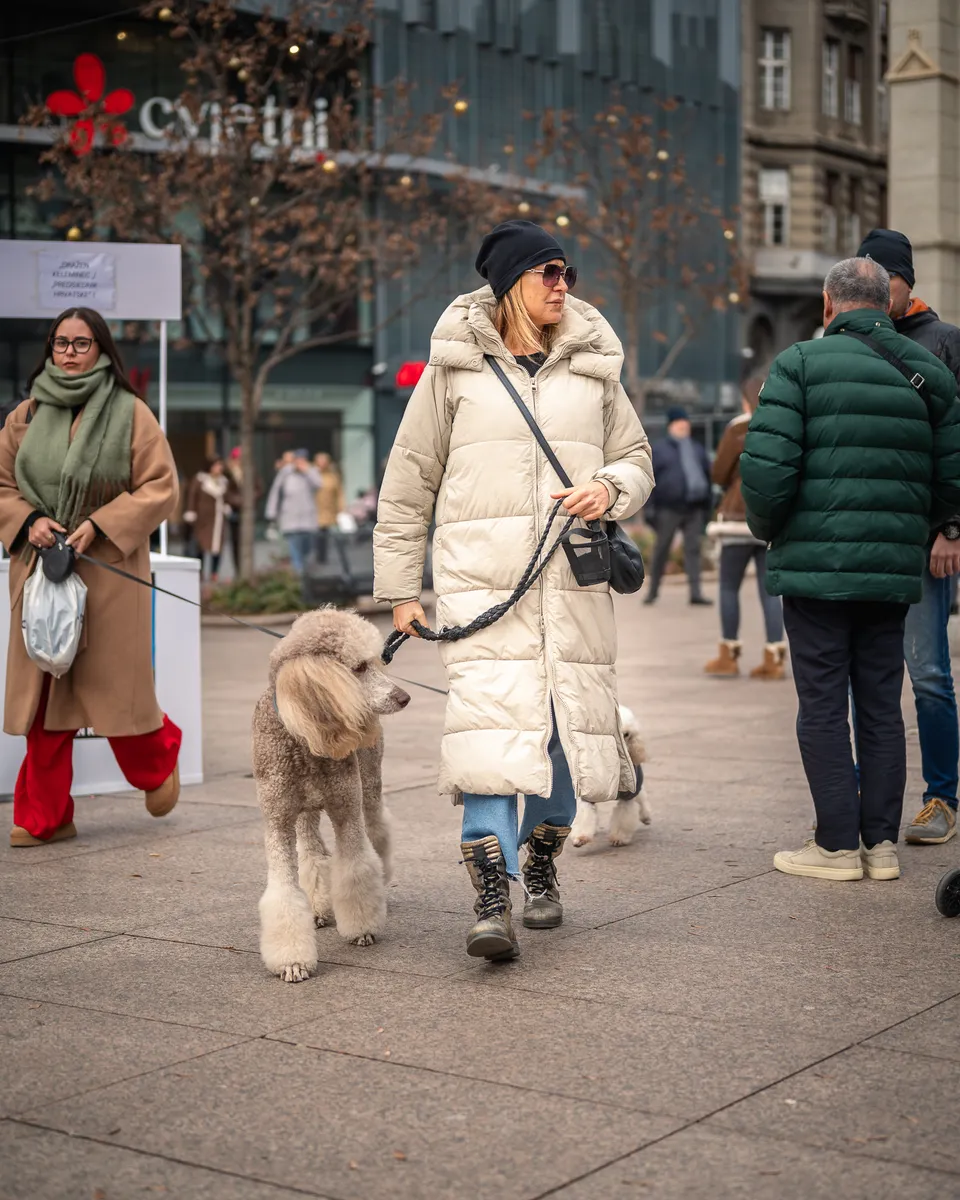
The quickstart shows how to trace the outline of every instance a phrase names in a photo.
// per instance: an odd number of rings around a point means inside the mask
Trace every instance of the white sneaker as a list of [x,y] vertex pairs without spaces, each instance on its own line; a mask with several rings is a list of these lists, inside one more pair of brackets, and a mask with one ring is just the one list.
[[868,878],[878,880],[893,880],[899,878],[901,873],[896,846],[892,841],[886,840],[869,849],[861,843],[860,853],[864,870]]
[[823,849],[813,839],[809,839],[799,851],[781,851],[774,856],[774,867],[785,874],[841,881],[851,881],[863,879],[864,869],[859,850],[841,850],[832,852]]

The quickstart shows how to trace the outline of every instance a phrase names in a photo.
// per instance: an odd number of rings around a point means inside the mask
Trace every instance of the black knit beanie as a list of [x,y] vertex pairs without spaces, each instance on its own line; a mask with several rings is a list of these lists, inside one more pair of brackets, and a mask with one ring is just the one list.
[[478,272],[491,286],[497,299],[502,298],[518,280],[525,271],[556,259],[567,261],[565,252],[555,238],[533,222],[519,219],[503,222],[484,237],[475,264]]
[[903,278],[912,290],[915,282],[911,243],[905,235],[897,231],[878,228],[872,230],[864,239],[857,253],[857,257],[869,257],[883,267],[890,274],[895,274]]

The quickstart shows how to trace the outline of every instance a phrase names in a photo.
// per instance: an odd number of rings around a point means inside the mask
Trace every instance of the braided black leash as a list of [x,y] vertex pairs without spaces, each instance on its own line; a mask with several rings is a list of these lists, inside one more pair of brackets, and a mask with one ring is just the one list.
[[[444,627],[438,631],[431,630],[417,621],[412,622],[412,626],[423,640],[430,642],[453,642],[461,640],[489,627],[503,617],[530,589],[544,571],[576,521],[577,517],[570,517],[544,557],[540,559],[554,522],[563,504],[562,498],[554,507],[538,544],[517,586],[508,598],[481,614],[465,626]],[[381,656],[384,664],[389,665],[399,647],[412,636],[408,633],[394,630],[387,639]]]

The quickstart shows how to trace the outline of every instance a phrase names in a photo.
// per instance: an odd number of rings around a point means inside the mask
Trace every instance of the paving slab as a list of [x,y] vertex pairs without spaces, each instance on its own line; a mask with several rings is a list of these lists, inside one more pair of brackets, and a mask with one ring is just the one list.
[[[271,1035],[282,1040],[409,1065],[550,1094],[590,1100],[598,1105],[655,1112],[689,1119],[698,1118],[809,1064],[821,1049],[789,1025],[752,1026],[748,1041],[742,1025],[698,1020],[679,1021],[635,1005],[567,999],[550,994],[512,993],[491,1028],[489,998],[471,981],[428,980],[412,985],[400,980],[392,993],[374,996],[356,1006]],[[495,1030],[494,1049],[488,1036],[464,1036],[464,1030]],[[618,1120],[614,1113],[598,1114],[597,1120]]]
[[204,1030],[56,1004],[0,995],[0,1026],[3,1030],[4,1087],[0,1095],[0,1115],[22,1115],[50,1103],[86,1093],[113,1082],[147,1073],[160,1067],[189,1060],[234,1043],[237,1038]]
[[57,949],[114,935],[106,931],[65,926],[27,920],[0,918],[0,963],[31,957]]
[[[596,1122],[596,1105],[433,1073],[274,1041],[256,1040],[197,1060],[186,1070],[162,1070],[44,1110],[36,1116],[48,1127],[178,1159],[191,1165],[223,1169],[293,1187],[305,1182],[343,1200],[369,1200],[373,1197],[462,1200],[462,1196],[532,1198],[567,1181],[577,1169],[589,1169],[668,1133],[679,1124],[667,1117],[622,1112],[616,1121]],[[218,1099],[199,1128],[193,1114],[205,1109],[213,1093]],[[544,1131],[549,1129],[550,1153],[544,1151]],[[581,1137],[586,1123],[592,1128],[589,1142]]]
[[718,1133],[727,1128],[748,1134],[756,1130],[797,1144],[868,1154],[875,1159],[896,1161],[950,1173],[955,1177],[943,1195],[960,1194],[960,1145],[954,1137],[944,1136],[944,1115],[955,1110],[959,1071],[954,1062],[859,1045],[736,1104],[708,1120],[707,1127]]
[[[305,1194],[302,1184],[294,1191],[261,1181],[246,1180],[232,1173],[188,1166],[177,1162],[11,1121],[0,1122],[0,1192],[6,1200],[122,1200],[133,1197],[174,1197],[178,1200],[284,1200]],[[321,1196],[320,1191],[309,1191],[310,1195]]]
[[814,1197],[843,1196],[845,1200],[944,1200],[954,1194],[955,1177],[932,1170],[920,1170],[903,1164],[877,1161],[868,1151],[856,1154],[827,1151],[785,1141],[696,1127],[680,1131],[585,1178],[551,1193],[556,1200],[622,1200],[626,1197],[655,1197],[659,1200],[687,1200],[708,1196],[713,1200],[810,1200]]
[[960,1043],[957,1038],[957,1030],[960,1025],[960,998],[955,998],[943,1003],[935,1005],[866,1041],[863,1045],[870,1050],[887,1048],[908,1054],[929,1056],[960,1063]]
[[394,987],[395,979],[381,971],[348,969],[333,963],[323,966],[307,985],[286,985],[266,971],[256,953],[144,938],[116,937],[100,942],[73,947],[37,958],[0,967],[0,994],[50,1002],[69,996],[71,1004],[96,1012],[107,1012],[254,1037],[304,1021],[341,1006],[349,1007],[371,991]]

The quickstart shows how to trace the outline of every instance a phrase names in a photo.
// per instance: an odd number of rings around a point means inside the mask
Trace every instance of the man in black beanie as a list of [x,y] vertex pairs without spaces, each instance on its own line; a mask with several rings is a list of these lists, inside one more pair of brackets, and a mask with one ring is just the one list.
[[499,300],[507,293],[526,271],[558,259],[567,262],[566,254],[555,238],[534,222],[516,219],[504,222],[495,227],[482,241],[475,265],[478,272],[492,287],[495,297]]
[[[957,704],[952,674],[948,630],[951,601],[951,577],[960,573],[960,514],[944,524],[935,535],[923,581],[923,598],[908,611],[905,630],[905,658],[914,691],[925,788],[923,807],[905,832],[905,841],[915,844],[941,844],[956,836],[960,747]],[[870,257],[890,273],[891,314],[897,331],[930,351],[952,371],[960,386],[960,329],[943,321],[923,301],[911,296],[915,281],[911,242],[902,232],[875,228],[864,238],[857,257]]]

